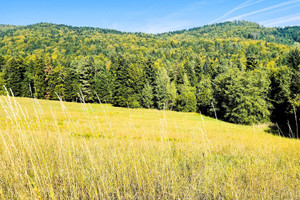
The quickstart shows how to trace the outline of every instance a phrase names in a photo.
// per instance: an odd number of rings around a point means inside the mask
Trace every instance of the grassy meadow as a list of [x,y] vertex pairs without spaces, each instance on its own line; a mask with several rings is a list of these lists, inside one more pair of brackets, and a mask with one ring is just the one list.
[[267,133],[268,125],[257,125],[249,126],[226,123],[212,118],[205,117],[198,113],[184,113],[143,109],[133,109],[112,107],[108,104],[94,104],[72,103],[0,96],[0,199],[300,199],[300,140],[280,137]]

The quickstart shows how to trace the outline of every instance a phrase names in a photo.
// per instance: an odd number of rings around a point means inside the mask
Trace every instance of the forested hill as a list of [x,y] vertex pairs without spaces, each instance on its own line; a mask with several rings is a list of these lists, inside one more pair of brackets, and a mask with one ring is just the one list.
[[0,25],[0,55],[25,55],[47,53],[57,53],[65,56],[90,55],[98,55],[101,53],[108,56],[113,52],[124,52],[129,48],[147,48],[147,50],[155,48],[159,46],[163,46],[167,48],[182,47],[194,47],[194,41],[204,40],[217,41],[221,39],[258,40],[274,43],[295,46],[299,46],[300,38],[300,26],[281,28],[265,28],[255,23],[243,21],[238,21],[234,22],[227,22],[179,31],[172,32],[155,35],[140,33],[128,33],[115,30],[86,27],[72,27],[72,26],[43,23],[25,26]]
[[[128,33],[110,29],[105,29],[89,27],[77,27],[47,23],[42,23],[25,26],[0,25],[0,38],[9,37],[24,36],[29,38],[35,35],[37,39],[54,38],[58,39],[61,38],[65,38],[71,34],[80,37],[80,36],[87,37],[93,37],[97,34],[110,34],[131,35],[147,37],[154,37],[162,39],[171,36],[178,36],[179,38],[192,36],[198,39],[202,38],[211,39],[223,38],[221,39],[233,38],[259,40],[287,45],[299,45],[300,39],[300,26],[287,27],[283,28],[269,28],[261,26],[256,23],[245,21],[236,21],[234,22],[225,22],[206,26],[171,32],[154,35],[139,33]],[[42,44],[39,48],[43,48]],[[66,34],[64,36],[60,33]]]
[[17,28],[17,26],[11,25],[6,25],[0,24],[0,33],[2,32],[6,32],[4,31],[8,30]]
[[176,31],[162,34],[163,35],[171,35],[178,34],[191,35],[200,38],[207,38],[211,39],[222,38],[229,38],[233,37],[243,39],[263,40],[269,42],[273,42],[281,44],[290,45],[294,45],[299,46],[300,38],[300,26],[272,28],[263,27],[256,23],[244,21],[237,21],[233,22],[227,22],[195,28],[187,30]]
[[[167,109],[181,111],[197,111],[214,117],[216,113],[219,118],[230,122],[248,124],[272,121],[282,123],[282,129],[287,126],[288,134],[297,136],[295,116],[300,116],[300,51],[296,48],[299,41],[299,27],[277,28],[265,28],[250,22],[226,22],[188,30],[159,34],[129,33],[112,30],[87,27],[76,27],[44,23],[26,26],[14,26],[0,25],[0,85],[4,85],[12,90],[16,96],[34,97],[45,99],[62,99],[68,101],[98,102],[99,100],[111,103],[116,106]],[[6,93],[5,88],[1,88],[0,93]]]

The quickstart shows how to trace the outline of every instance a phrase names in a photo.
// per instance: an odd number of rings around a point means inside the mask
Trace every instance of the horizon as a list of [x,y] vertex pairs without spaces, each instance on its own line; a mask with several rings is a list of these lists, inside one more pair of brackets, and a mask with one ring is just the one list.
[[[187,27],[189,28],[175,30],[158,33],[152,33],[140,32],[124,31],[116,29],[106,28],[101,27],[87,26],[83,25],[81,26],[72,25],[60,23],[44,22],[39,22],[31,24],[24,25],[8,24],[0,24],[0,26],[10,26],[23,27],[41,24],[60,25],[64,26],[68,26],[76,28],[92,28],[106,30],[110,30],[125,33],[131,33],[136,34],[134,33],[150,34],[157,35],[166,33],[170,33],[180,31],[188,31],[191,29],[197,28],[201,28],[207,26],[217,25],[219,24],[231,22],[235,22],[235,21],[223,21],[225,22],[220,22],[209,24],[205,24],[201,26],[193,27]],[[245,22],[254,23],[264,28],[278,28],[295,27],[299,27],[300,25],[292,25],[273,27],[267,27],[261,24],[259,24],[255,22],[243,20],[236,20],[237,23],[238,22]]]
[[91,27],[105,29],[110,29],[124,32],[156,34],[183,30],[230,21],[247,21],[256,23],[264,27],[276,27],[299,26],[300,22],[300,14],[298,10],[300,6],[300,0],[291,0],[287,1],[277,0],[271,2],[264,0],[228,1],[230,0],[205,1],[189,0],[184,2],[177,0],[173,1],[169,0],[159,1],[141,1],[134,0],[125,2],[114,0],[109,2],[92,0],[84,1],[77,0],[73,1],[67,0],[62,2],[57,0],[51,1],[38,1],[34,0],[24,1],[17,0],[15,1],[3,2],[0,11],[0,24],[7,25],[26,26],[41,23],[61,24],[76,27]]

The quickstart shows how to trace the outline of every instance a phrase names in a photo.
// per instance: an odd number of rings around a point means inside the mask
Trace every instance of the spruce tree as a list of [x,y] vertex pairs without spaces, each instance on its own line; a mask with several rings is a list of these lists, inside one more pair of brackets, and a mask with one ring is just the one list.
[[65,93],[64,97],[66,101],[76,101],[80,98],[78,96],[79,90],[79,76],[75,69],[71,67],[66,69],[65,87]]
[[114,84],[112,75],[109,70],[105,66],[98,64],[94,67],[96,67],[95,90],[95,91],[100,99],[101,102],[110,102],[112,101],[113,85]]
[[76,67],[79,77],[80,89],[79,87],[80,92],[79,93],[81,98],[83,98],[82,100],[86,102],[92,102],[96,99],[95,96],[94,92],[95,72],[94,64],[93,63],[93,59],[90,57],[85,57],[85,58],[78,60],[72,63],[76,66]]
[[132,91],[127,90],[130,89],[126,87],[127,78],[127,74],[128,62],[123,56],[115,57],[116,56],[112,57],[112,64],[110,70],[113,76],[114,85],[113,94],[113,105],[117,106],[126,107],[128,106],[128,101],[129,95]]
[[25,67],[23,61],[23,59],[19,57],[15,58],[11,58],[7,61],[3,71],[3,77],[5,80],[5,87],[6,85],[7,89],[11,89],[15,96],[24,96],[25,91],[23,90],[28,89],[27,85],[24,85],[27,83],[24,83],[25,73],[26,72]]
[[34,96],[37,98],[45,98],[46,92],[47,83],[46,82],[45,66],[44,59],[42,58],[37,58],[34,63]]

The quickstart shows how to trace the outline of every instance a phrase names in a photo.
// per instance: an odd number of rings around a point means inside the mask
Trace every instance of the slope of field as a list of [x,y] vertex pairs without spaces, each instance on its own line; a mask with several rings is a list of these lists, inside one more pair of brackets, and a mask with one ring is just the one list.
[[95,199],[99,198],[108,199],[232,199],[299,199],[300,171],[300,140],[283,138],[266,133],[267,125],[244,126],[226,123],[194,113],[184,113],[143,109],[137,109],[117,108],[107,104],[88,104],[70,103],[22,98],[13,98],[0,96],[0,198],[14,199]]

